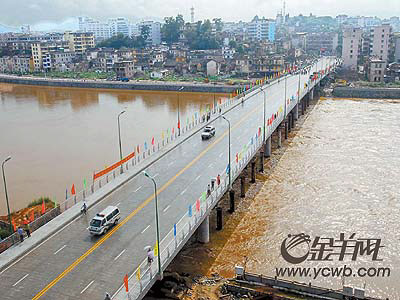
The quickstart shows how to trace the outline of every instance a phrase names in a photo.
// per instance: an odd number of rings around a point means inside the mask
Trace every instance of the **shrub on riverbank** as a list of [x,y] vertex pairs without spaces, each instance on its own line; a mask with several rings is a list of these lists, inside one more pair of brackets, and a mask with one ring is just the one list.
[[45,204],[50,203],[52,203],[54,207],[55,205],[55,203],[48,197],[41,197],[37,199],[36,199],[29,203],[28,208],[33,207],[39,205],[41,205],[44,199]]

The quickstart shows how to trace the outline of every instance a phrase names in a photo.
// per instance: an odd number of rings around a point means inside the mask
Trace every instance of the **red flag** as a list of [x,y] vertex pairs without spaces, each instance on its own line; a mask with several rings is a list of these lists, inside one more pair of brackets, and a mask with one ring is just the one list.
[[[172,134],[174,134],[174,126],[172,129]],[[179,126],[179,123],[178,124]],[[178,128],[179,128],[179,127],[178,126]]]
[[140,151],[140,147],[141,146],[137,145],[137,152],[139,155]]
[[196,211],[198,211],[199,213],[200,209],[200,201],[198,198],[196,201]]
[[16,229],[16,225],[13,217],[11,220],[11,222],[15,233]]
[[236,155],[236,161],[238,164],[238,152]]
[[153,146],[155,141],[154,140],[154,136],[152,139],[152,144]]
[[124,283],[126,290],[126,292],[129,292],[128,283],[128,277],[127,273],[124,277]]
[[76,194],[75,189],[75,187],[73,183],[71,190],[71,194],[74,195]]
[[[42,202],[42,207],[41,211],[42,215],[45,214],[46,210],[44,198]],[[74,192],[75,194],[75,191]]]
[[29,221],[32,222],[34,221],[34,211],[32,208]]
[[180,129],[180,121],[178,121],[178,125],[177,128]]

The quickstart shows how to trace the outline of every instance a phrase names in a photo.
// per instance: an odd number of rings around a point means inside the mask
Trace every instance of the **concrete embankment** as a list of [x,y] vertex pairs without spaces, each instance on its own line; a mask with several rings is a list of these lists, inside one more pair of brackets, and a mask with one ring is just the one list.
[[333,90],[333,96],[341,98],[355,98],[376,99],[400,99],[400,88],[379,88],[357,87],[335,87]]
[[138,81],[122,82],[99,80],[90,80],[58,79],[41,78],[0,75],[0,82],[14,84],[60,87],[79,88],[111,89],[130,90],[153,91],[178,91],[182,86],[184,92],[219,93],[230,93],[236,90],[238,87],[233,85],[213,84],[186,82],[150,82]]

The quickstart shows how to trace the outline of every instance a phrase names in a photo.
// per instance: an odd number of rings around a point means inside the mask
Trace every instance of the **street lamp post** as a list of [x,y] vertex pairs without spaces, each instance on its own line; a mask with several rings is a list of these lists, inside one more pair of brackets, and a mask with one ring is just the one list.
[[6,181],[4,169],[4,164],[11,159],[11,156],[8,156],[2,163],[2,172],[4,185],[6,201],[7,205],[8,215],[9,224],[10,228],[10,232],[13,232],[13,228],[11,222],[11,217],[9,204],[7,188],[6,183]]
[[266,123],[266,92],[264,87],[261,87],[261,91],[262,91],[264,95],[263,104],[263,142],[265,143],[266,139],[265,141]]
[[122,111],[118,114],[117,120],[118,118],[118,129],[119,143],[120,159],[121,161],[122,159],[122,149],[121,140],[120,125],[120,116],[127,111],[124,110]]
[[177,93],[178,99],[178,136],[180,136],[180,131],[181,133],[180,127],[181,129],[180,118],[180,111],[179,96],[179,92],[183,90],[184,89],[183,85],[182,87],[178,89],[178,95]]
[[230,122],[226,117],[222,115],[222,118],[228,122],[228,144],[229,142],[228,148],[228,152],[229,160],[228,158],[229,174],[228,172],[229,178],[229,184],[230,190],[232,189],[231,172],[231,126]]
[[146,171],[143,171],[144,176],[145,176],[150,179],[151,179],[154,185],[155,208],[156,212],[156,223],[157,249],[158,249],[157,253],[159,269],[158,273],[161,281],[163,277],[163,273],[161,264],[161,260],[160,251],[161,253],[160,245],[160,241],[159,222],[158,203],[157,192],[157,185],[155,180],[153,176],[152,178]]

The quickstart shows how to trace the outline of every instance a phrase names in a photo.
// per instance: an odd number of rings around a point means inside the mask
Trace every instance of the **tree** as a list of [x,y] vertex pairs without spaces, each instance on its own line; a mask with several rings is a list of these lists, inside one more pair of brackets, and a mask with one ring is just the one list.
[[162,36],[162,40],[166,42],[167,44],[171,44],[179,41],[179,38],[183,30],[184,24],[184,20],[182,15],[178,15],[176,18],[172,17],[167,17],[163,20],[166,20],[161,29]]
[[116,35],[115,35],[110,38],[103,41],[96,46],[101,47],[103,47],[119,49],[123,47],[130,48],[132,48],[134,45],[133,40],[129,37],[120,33]]
[[186,29],[185,34],[190,48],[198,50],[203,49],[205,50],[210,49],[216,49],[220,48],[221,41],[212,33],[212,26],[210,20],[205,20],[204,22],[200,21],[196,23],[195,27],[191,26]]
[[237,44],[235,40],[230,40],[229,43],[229,47],[231,48],[235,48],[236,49],[237,48]]
[[216,30],[217,32],[221,32],[223,28],[223,26],[222,19],[220,18],[214,18],[213,21],[215,25]]

